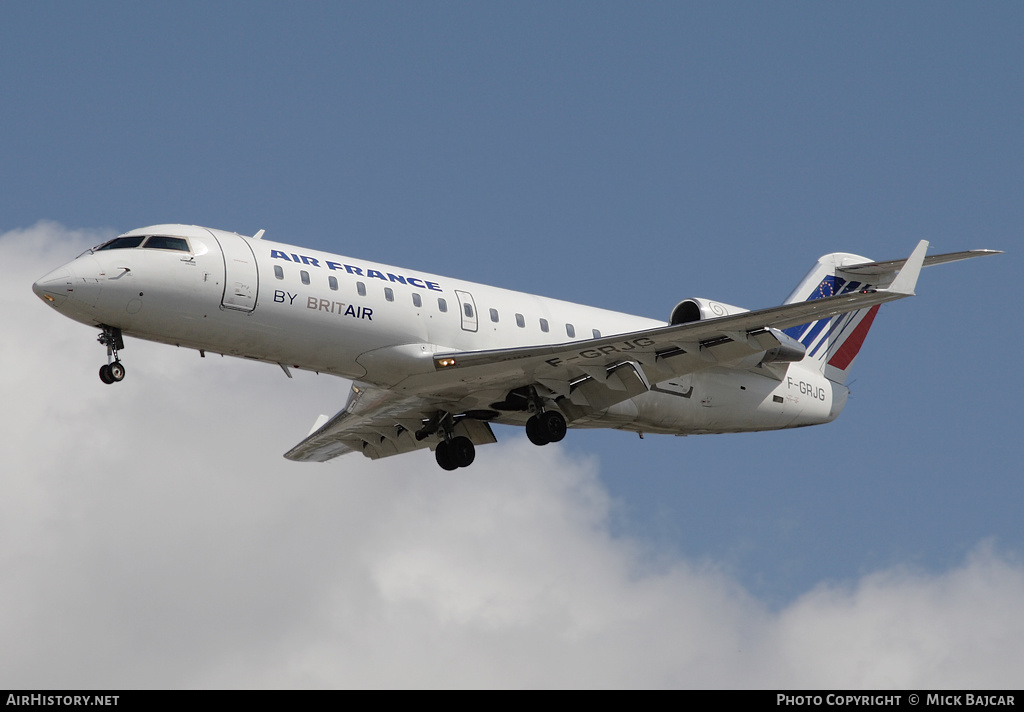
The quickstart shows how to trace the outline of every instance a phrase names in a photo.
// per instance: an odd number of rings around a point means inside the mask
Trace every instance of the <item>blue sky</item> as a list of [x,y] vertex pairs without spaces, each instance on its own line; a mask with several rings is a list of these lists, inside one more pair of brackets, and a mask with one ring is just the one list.
[[[1024,8],[1018,3],[713,3],[203,3],[42,3],[6,3],[0,10],[0,223],[9,313],[23,314],[36,369],[16,386],[24,398],[51,393],[47,373],[66,370],[57,402],[125,399],[124,428],[137,428],[163,410],[154,364],[206,386],[211,366],[189,355],[139,345],[125,352],[134,396],[111,396],[94,376],[103,354],[88,330],[47,313],[28,291],[30,282],[95,238],[158,222],[194,223],[252,234],[262,227],[272,239],[662,319],[680,299],[699,295],[754,309],[780,302],[821,254],[843,250],[883,260],[906,256],[920,238],[938,252],[994,247],[1008,254],[924,271],[916,298],[884,307],[853,370],[853,397],[837,423],[793,432],[679,438],[572,432],[555,455],[523,454],[526,474],[554,467],[577,473],[609,502],[598,518],[610,546],[631,546],[633,567],[713,569],[770,615],[786,616],[824,586],[860,591],[880,572],[904,571],[934,583],[971,571],[980,556],[1018,576],[1023,542],[1018,357],[1024,347],[1015,284],[1024,218]],[[236,453],[266,472],[257,481],[286,500],[300,518],[303,497],[325,497],[322,475],[278,460],[319,415],[342,407],[345,384],[307,378],[281,384],[280,369],[243,364],[247,387],[223,370],[217,380],[266,395],[217,392],[222,413],[245,406],[266,431],[257,444],[211,420],[202,447]],[[447,491],[430,459],[413,458],[386,475],[401,490],[401,474]],[[820,680],[753,675],[723,663],[719,685]],[[73,460],[96,478],[83,492],[122,487],[94,457]],[[470,477],[494,484],[506,463],[482,449]],[[361,483],[376,464],[346,459],[332,466],[331,477]],[[585,677],[547,678],[526,675],[494,684],[590,684]],[[700,677],[624,678],[620,684],[687,685]],[[194,486],[228,488],[246,483],[217,470]],[[141,457],[130,468],[135,476],[174,477]],[[153,684],[202,684],[184,671]],[[42,477],[63,467],[27,464]],[[516,442],[522,433],[502,428],[499,439]],[[8,374],[22,356],[8,347]],[[257,679],[224,673],[228,684]],[[276,684],[302,684],[302,678],[281,676]],[[66,426],[87,441],[84,425]]]

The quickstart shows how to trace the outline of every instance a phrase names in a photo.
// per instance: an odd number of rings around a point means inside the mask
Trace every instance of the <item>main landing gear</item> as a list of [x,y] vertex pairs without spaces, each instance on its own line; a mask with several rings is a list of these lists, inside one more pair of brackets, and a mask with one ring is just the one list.
[[526,424],[526,432],[529,440],[534,444],[540,446],[560,441],[565,437],[567,430],[567,425],[564,417],[556,410],[542,412],[529,418]]
[[472,441],[463,435],[439,442],[435,450],[435,457],[439,466],[448,471],[452,471],[461,467],[468,467],[475,460],[475,447]]
[[123,380],[126,372],[124,367],[118,359],[118,350],[125,348],[120,328],[103,326],[103,330],[98,338],[98,342],[107,347],[108,363],[100,368],[99,375],[102,382],[106,384],[112,384]]
[[451,413],[444,411],[438,411],[433,417],[424,422],[424,427],[414,435],[418,441],[434,435],[440,436],[441,440],[435,448],[435,458],[439,466],[447,471],[452,471],[462,467],[468,467],[475,460],[475,445],[471,439],[463,435],[455,435],[456,420]]
[[546,400],[539,394],[534,386],[524,386],[513,390],[508,393],[503,401],[493,403],[491,407],[499,411],[513,411],[528,412],[532,414],[526,422],[526,432],[529,439],[533,444],[540,446],[560,441],[565,437],[567,430],[567,424],[564,416],[557,410],[546,410]]

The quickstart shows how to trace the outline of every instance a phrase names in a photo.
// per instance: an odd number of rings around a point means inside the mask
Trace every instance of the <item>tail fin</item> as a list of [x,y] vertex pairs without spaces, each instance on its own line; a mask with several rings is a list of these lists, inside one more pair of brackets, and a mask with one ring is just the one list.
[[[846,253],[833,253],[822,257],[786,300],[785,305],[860,291],[884,291],[896,297],[912,296],[922,267],[998,254],[997,250],[973,250],[926,256],[929,242],[921,239],[908,258],[883,262],[872,262],[862,257]],[[826,378],[838,383],[844,382],[878,311],[878,305],[785,329],[786,334],[804,344],[807,350],[804,361],[817,365]]]
[[[827,378],[838,383],[844,383],[877,313],[879,305],[785,329],[785,333],[804,344],[807,350],[805,363],[815,364]],[[783,303],[787,304],[876,288],[876,284],[870,283],[863,277],[841,271],[843,266],[872,263],[866,258],[846,253],[832,253],[822,257]]]

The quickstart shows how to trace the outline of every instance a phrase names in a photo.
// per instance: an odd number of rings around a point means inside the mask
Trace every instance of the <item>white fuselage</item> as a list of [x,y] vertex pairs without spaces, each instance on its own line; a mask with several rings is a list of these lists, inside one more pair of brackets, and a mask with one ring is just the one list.
[[[128,232],[126,236],[159,234],[185,237],[188,250],[135,248],[92,250],[37,281],[33,289],[61,313],[85,324],[118,328],[127,336],[331,374],[390,389],[409,388],[407,378],[431,372],[434,353],[467,352],[579,341],[664,326],[664,322],[200,227],[167,224]],[[710,361],[700,371],[656,385],[650,391],[570,423],[570,427],[615,427],[635,431],[680,434],[765,430],[825,423],[835,418],[846,401],[847,389],[826,379],[819,370],[797,362],[769,370]],[[476,395],[480,408],[502,399],[505,394],[483,391]],[[493,420],[522,425],[526,415],[509,411]]]

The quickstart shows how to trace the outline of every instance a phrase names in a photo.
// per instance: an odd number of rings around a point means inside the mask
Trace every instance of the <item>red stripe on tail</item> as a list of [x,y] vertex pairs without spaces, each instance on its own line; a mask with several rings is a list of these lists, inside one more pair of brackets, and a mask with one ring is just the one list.
[[850,335],[843,343],[830,360],[828,364],[841,370],[845,371],[857,355],[864,341],[878,311],[880,304],[872,307]]

